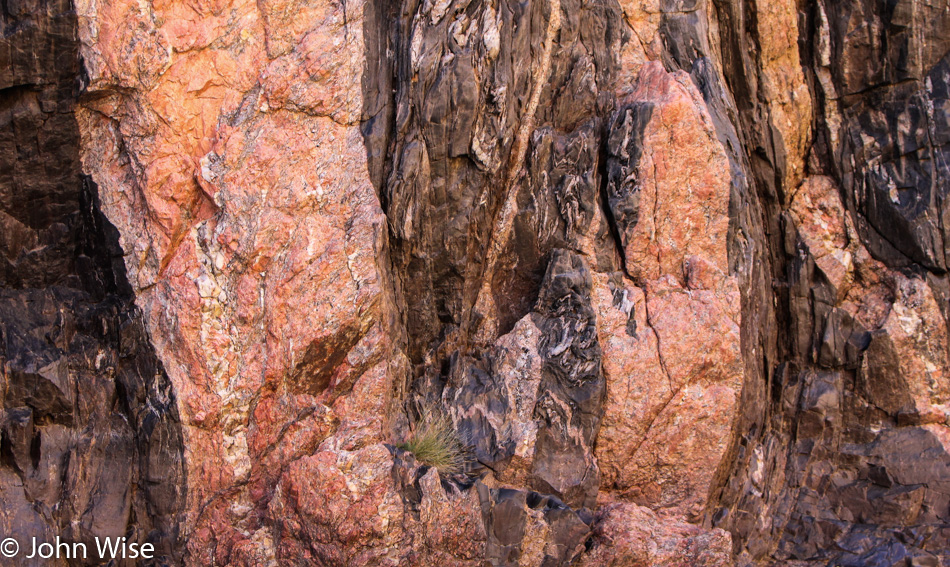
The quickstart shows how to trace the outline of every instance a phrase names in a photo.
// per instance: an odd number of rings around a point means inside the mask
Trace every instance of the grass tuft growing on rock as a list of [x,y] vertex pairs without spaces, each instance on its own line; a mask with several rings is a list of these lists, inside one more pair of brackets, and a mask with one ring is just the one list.
[[416,426],[415,430],[407,442],[398,447],[402,449],[411,452],[419,462],[438,469],[441,474],[454,474],[462,471],[465,464],[465,453],[463,445],[450,418],[443,414],[434,414],[427,412]]

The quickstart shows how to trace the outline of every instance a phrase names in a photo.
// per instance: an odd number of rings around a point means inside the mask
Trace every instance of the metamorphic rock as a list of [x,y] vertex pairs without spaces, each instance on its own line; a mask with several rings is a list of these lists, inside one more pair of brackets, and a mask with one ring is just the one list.
[[[950,0],[4,0],[0,10],[0,539],[90,542],[113,536],[156,548],[150,561],[116,559],[114,565],[320,566],[949,566],[950,545]],[[434,421],[446,423],[461,447],[462,467],[441,466],[413,447]],[[108,557],[42,559],[0,559],[2,565],[99,565]]]

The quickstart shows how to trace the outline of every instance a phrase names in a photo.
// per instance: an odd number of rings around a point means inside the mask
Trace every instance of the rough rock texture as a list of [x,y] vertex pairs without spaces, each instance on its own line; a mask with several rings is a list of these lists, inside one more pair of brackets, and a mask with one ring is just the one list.
[[[118,226],[131,282],[179,400],[189,484],[184,524],[188,564],[258,564],[258,556],[293,562],[293,550],[280,542],[288,507],[305,506],[277,484],[321,451],[385,451],[381,446],[392,393],[391,365],[398,368],[387,327],[387,302],[381,280],[385,245],[384,220],[366,170],[366,156],[358,126],[362,59],[361,6],[267,2],[210,3],[201,5],[78,2],[79,28],[89,80],[79,116],[85,169],[104,187],[103,208]],[[332,477],[312,478],[312,490],[333,491]],[[365,466],[382,474],[386,462],[370,460]]]
[[[950,565],[950,367],[947,197],[950,166],[950,6],[947,1],[587,0],[117,0],[3,4],[3,52],[13,73],[3,79],[2,202],[4,391],[1,453],[6,524],[78,530],[77,538],[122,526],[164,544],[168,562],[190,565]],[[433,412],[449,416],[465,448],[466,469],[450,475],[400,447]],[[48,460],[67,453],[85,477],[62,476]],[[90,431],[115,445],[85,447],[77,431]],[[95,473],[117,490],[88,498]],[[115,455],[130,467],[102,467],[102,451]]]
[[597,518],[596,543],[580,562],[582,567],[630,567],[664,565],[692,565],[714,567],[732,565],[732,541],[727,532],[720,530],[706,531],[696,526],[671,518],[659,516],[647,508],[630,503],[611,503],[602,507]]
[[599,446],[599,460],[612,468],[612,487],[642,505],[677,509],[695,518],[702,512],[716,469],[728,445],[742,383],[739,294],[735,277],[729,276],[726,242],[729,194],[728,160],[697,90],[685,73],[668,74],[657,62],[644,65],[635,88],[619,107],[609,133],[606,190],[623,251],[625,271],[635,283],[602,281],[601,336],[609,346],[604,367],[611,395]]
[[[749,165],[745,170],[759,196],[767,237],[754,241],[767,251],[760,256],[749,245],[750,221],[739,218],[734,259],[742,252],[771,268],[772,298],[760,291],[744,293],[743,330],[761,352],[745,347],[744,354],[762,358],[759,383],[746,380],[743,417],[736,432],[734,462],[708,521],[731,532],[742,561],[833,562],[845,565],[937,564],[948,561],[946,471],[946,431],[947,313],[946,274],[937,259],[941,230],[947,174],[944,94],[948,5],[908,1],[885,5],[863,2],[807,4],[798,14],[800,55],[814,110],[810,147],[797,154],[797,132],[782,127],[773,101],[766,104],[767,60],[750,61],[740,34],[756,25],[761,44],[776,42],[786,26],[763,27],[761,20],[750,22],[738,7],[720,10],[730,25],[719,22],[720,49],[735,101]],[[801,158],[805,164],[802,184],[791,174]],[[791,92],[799,79],[785,78]]]
[[592,450],[602,417],[605,383],[601,370],[601,349],[596,335],[595,316],[590,297],[592,279],[582,257],[569,251],[557,250],[553,253],[534,311],[518,322],[510,333],[500,338],[489,354],[487,365],[471,365],[463,375],[449,380],[445,393],[462,436],[472,447],[475,460],[491,469],[500,481],[529,486],[540,492],[553,495],[574,506],[591,507],[595,504],[600,473]]
[[[75,113],[81,67],[75,15],[69,2],[25,2],[6,4],[0,16],[0,65],[5,71],[0,77],[0,320],[0,534],[18,540],[23,557],[30,552],[33,537],[42,542],[60,538],[88,545],[90,561],[97,561],[93,538],[126,536],[132,542],[154,544],[156,564],[180,563],[180,516],[187,486],[182,453],[183,442],[174,392],[149,339],[126,276],[116,230],[101,214],[96,184],[82,174],[79,161],[80,139]],[[65,561],[34,559],[16,563],[23,565],[66,565]]]

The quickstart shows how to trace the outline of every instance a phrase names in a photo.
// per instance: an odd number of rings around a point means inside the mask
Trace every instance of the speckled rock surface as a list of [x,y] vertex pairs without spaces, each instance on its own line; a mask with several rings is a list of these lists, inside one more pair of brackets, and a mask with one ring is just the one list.
[[365,152],[358,126],[362,56],[360,6],[282,3],[225,3],[200,5],[78,2],[79,32],[90,81],[79,114],[84,167],[103,188],[103,209],[118,226],[135,294],[179,398],[189,484],[184,520],[189,562],[250,562],[230,555],[251,543],[284,561],[282,546],[265,513],[281,478],[300,459],[308,458],[321,447],[352,451],[382,441],[393,386],[389,365],[399,366],[390,343],[379,259],[385,248],[384,219],[368,177]]

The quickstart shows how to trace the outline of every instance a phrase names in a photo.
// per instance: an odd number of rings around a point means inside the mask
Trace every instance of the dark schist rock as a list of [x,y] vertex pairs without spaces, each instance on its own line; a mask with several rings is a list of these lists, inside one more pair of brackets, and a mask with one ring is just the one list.
[[[477,478],[464,474],[440,475],[437,470],[418,462],[411,453],[392,447],[394,459],[392,474],[401,494],[408,521],[420,523],[413,526],[412,539],[426,539],[431,535],[424,532],[433,528],[428,522],[442,519],[428,517],[434,501],[433,492],[441,492],[453,502],[452,507],[463,510],[463,516],[475,512],[484,529],[468,536],[476,539],[465,543],[478,547],[477,564],[496,567],[525,564],[551,567],[571,564],[584,552],[591,533],[592,516],[589,512],[573,510],[556,497],[532,491],[508,488],[490,487],[483,482],[484,478]],[[444,526],[447,531],[459,526]],[[440,487],[432,486],[437,479]]]
[[642,138],[643,130],[649,122],[652,112],[652,104],[639,102],[621,108],[615,114],[606,145],[608,154],[606,194],[611,217],[617,232],[616,238],[623,244],[628,240],[628,232],[636,226],[638,220],[640,195],[636,172],[642,150]]
[[151,346],[127,283],[117,233],[99,211],[96,186],[80,173],[79,134],[73,113],[82,78],[76,35],[76,15],[69,1],[6,2],[0,17],[0,65],[4,70],[0,81],[0,405],[0,533],[18,539],[25,555],[34,536],[38,542],[62,540],[87,544],[90,562],[98,563],[93,537],[126,537],[138,543],[152,543],[156,550],[155,564],[177,563],[179,514],[184,501],[183,446],[173,392]]
[[[454,2],[438,13],[432,4],[413,1],[400,3],[374,2],[366,33],[367,59],[375,65],[364,78],[364,131],[371,173],[390,224],[392,261],[406,321],[410,359],[417,364],[466,321],[477,323],[480,317],[501,318],[503,333],[531,309],[545,270],[545,257],[555,247],[569,247],[576,238],[567,232],[597,219],[590,211],[599,204],[599,163],[601,120],[610,101],[606,90],[616,67],[617,47],[622,36],[619,5],[612,1],[581,2],[560,1],[561,25],[551,56],[551,77],[537,77],[550,3],[542,2]],[[517,183],[515,233],[502,255],[503,263],[493,274],[484,274],[484,250],[495,228],[493,224],[511,169],[526,165],[527,177]],[[541,96],[525,164],[509,164],[530,92],[540,82]],[[492,278],[492,292],[498,297],[499,313],[468,314],[483,278]]]
[[856,218],[863,240],[873,254],[892,267],[918,265],[941,274],[947,269],[946,199],[950,185],[945,171],[950,166],[947,127],[947,97],[950,62],[950,18],[946,2],[903,2],[887,5],[864,1],[843,4],[829,3],[820,7],[828,21],[827,38],[833,53],[829,70],[832,78],[824,94],[830,104],[839,104],[843,121],[839,154],[831,158],[842,180],[846,204]]
[[454,416],[462,438],[471,448],[478,464],[491,470],[498,479],[515,481],[540,493],[551,495],[576,508],[594,508],[599,484],[599,471],[593,455],[593,447],[602,417],[606,385],[601,369],[601,350],[596,333],[595,315],[590,303],[591,277],[583,258],[577,254],[560,249],[553,252],[535,309],[480,359],[455,360],[460,371],[450,379],[444,390],[444,404]]
[[532,470],[535,488],[546,493],[556,494],[576,506],[594,508],[599,483],[599,473],[596,462],[592,457],[594,444],[601,421],[606,387],[601,368],[602,351],[597,336],[594,311],[590,304],[591,276],[581,256],[557,249],[553,254],[537,303],[535,323],[543,333],[538,348],[543,360],[540,387],[535,414],[540,424]]
[[579,515],[556,498],[534,492],[506,489],[489,489],[482,484],[477,484],[479,495],[488,535],[485,558],[492,567],[516,564],[526,555],[526,548],[543,549],[541,553],[534,552],[532,564],[548,567],[570,564],[579,557],[585,549],[585,543],[590,533],[590,527]]
[[[421,415],[433,407],[449,411],[472,454],[474,468],[500,482],[526,490],[479,488],[489,539],[485,558],[494,565],[510,565],[527,552],[522,547],[543,545],[525,524],[549,523],[551,545],[562,550],[543,558],[544,565],[563,565],[575,558],[591,530],[570,508],[594,507],[600,478],[593,452],[606,392],[591,300],[591,269],[616,271],[616,247],[602,212],[602,149],[605,116],[613,103],[608,94],[622,33],[620,7],[613,2],[455,2],[443,7],[426,2],[372,3],[364,33],[370,67],[364,77],[364,134],[371,173],[389,222],[391,263],[415,373],[408,390],[411,413]],[[509,182],[515,204],[510,237],[489,273],[484,252],[498,232],[496,222]],[[526,140],[525,163],[512,163],[531,90],[542,89],[533,129]],[[550,76],[538,76],[551,5],[560,11],[560,27],[551,51]],[[487,279],[495,312],[476,311],[477,293]],[[496,322],[497,333],[486,337],[478,331],[485,321]],[[593,257],[576,253],[593,240]]]
[[[928,284],[945,317],[950,311],[946,268],[950,124],[948,2],[812,1],[798,5],[798,49],[815,116],[802,156],[790,156],[776,107],[765,95],[775,70],[767,68],[764,2],[722,0],[706,3],[691,1],[659,2],[660,59],[668,70],[686,71],[699,91],[730,163],[729,270],[739,279],[744,376],[740,417],[708,501],[704,524],[729,529],[740,564],[797,561],[854,565],[935,564],[948,561],[946,448],[923,420],[904,366],[901,338],[843,302],[847,285],[864,286],[887,307],[899,301],[901,280]],[[415,371],[409,387],[410,407],[448,407],[482,470],[511,485],[529,487],[580,508],[603,494],[589,449],[596,440],[603,387],[583,272],[612,273],[622,270],[617,257],[640,214],[637,170],[651,107],[614,100],[608,85],[619,75],[614,53],[633,39],[622,20],[641,16],[613,2],[561,2],[562,22],[522,172],[516,172],[513,236],[491,274],[483,263],[503,194],[518,129],[542,51],[548,2],[453,2],[433,2],[372,3],[366,34],[368,70],[364,80],[364,131],[371,172],[390,224],[393,268]],[[866,269],[845,284],[823,272],[789,205],[803,181],[793,174],[795,158],[804,161],[802,175],[830,178],[854,232],[847,235],[874,259],[861,258]],[[521,517],[523,492],[497,493],[492,518]],[[473,312],[481,279],[489,277],[499,313]],[[495,561],[509,553],[521,532],[514,528],[489,543]],[[497,333],[479,342],[477,327],[492,317],[500,320]],[[582,469],[591,473],[583,482],[563,482]]]
[[[837,290],[816,265],[781,197],[796,187],[782,187],[783,150],[773,142],[762,143],[774,135],[765,102],[753,96],[761,87],[761,70],[748,54],[755,41],[741,35],[744,27],[755,25],[741,16],[741,3],[720,1],[718,25],[729,96],[717,95],[695,71],[703,60],[674,57],[675,65],[690,68],[711,109],[734,125],[746,156],[735,161],[752,185],[733,203],[735,231],[744,236],[732,245],[733,259],[742,268],[749,233],[761,233],[766,253],[757,260],[771,271],[769,280],[743,286],[743,336],[762,350],[756,366],[761,382],[747,382],[744,394],[746,411],[737,429],[733,468],[717,496],[709,522],[732,531],[737,553],[743,561],[800,561],[853,565],[944,564],[947,559],[947,502],[944,490],[946,448],[915,413],[910,380],[898,364],[902,354],[887,330],[867,328],[840,307]],[[929,281],[937,298],[946,266],[944,222],[947,189],[945,73],[947,47],[946,3],[809,2],[800,13],[805,74],[819,103],[808,173],[832,176],[840,184],[842,201],[862,243],[875,259],[917,281]],[[913,462],[920,475],[895,480],[894,467]],[[742,216],[749,206],[760,207],[760,218]],[[728,139],[730,126],[724,123],[723,137]]]

